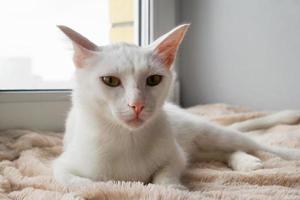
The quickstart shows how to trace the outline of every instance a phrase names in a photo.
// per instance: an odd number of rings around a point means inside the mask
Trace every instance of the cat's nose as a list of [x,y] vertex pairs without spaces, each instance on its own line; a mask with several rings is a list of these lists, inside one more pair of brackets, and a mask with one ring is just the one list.
[[144,104],[143,103],[138,101],[139,102],[135,102],[131,104],[128,104],[128,106],[132,108],[136,114],[137,115],[139,115],[142,111],[144,108]]

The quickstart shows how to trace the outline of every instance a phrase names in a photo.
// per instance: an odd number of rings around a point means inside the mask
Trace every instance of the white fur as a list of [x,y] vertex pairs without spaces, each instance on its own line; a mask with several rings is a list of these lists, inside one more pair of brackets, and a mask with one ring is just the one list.
[[268,128],[279,124],[294,124],[300,121],[300,111],[290,110],[286,110],[263,117],[253,119],[238,123],[232,124],[230,127],[237,130],[244,131],[252,131],[252,130]]
[[[87,184],[93,181],[103,181],[114,180],[152,182],[158,184],[184,189],[180,182],[180,177],[188,162],[193,159],[218,159],[224,161],[229,161],[229,165],[234,169],[247,171],[261,168],[262,164],[259,159],[246,153],[256,150],[263,150],[287,157],[291,155],[289,150],[268,147],[257,143],[248,137],[235,130],[215,125],[174,105],[165,102],[171,84],[174,76],[170,69],[161,63],[153,53],[156,46],[152,46],[144,48],[126,44],[118,44],[100,48],[100,52],[93,52],[92,56],[83,62],[90,67],[77,68],[75,76],[76,84],[73,93],[73,104],[66,123],[66,130],[64,140],[64,151],[54,163],[54,175],[57,180],[66,185]],[[127,123],[134,115],[133,109],[127,105],[136,100],[143,100],[145,107],[140,116],[142,122],[138,124]],[[110,75],[118,77],[123,84],[115,88],[109,87],[102,82],[99,77]],[[148,75],[157,74],[164,76],[162,82],[154,87],[146,86],[145,81]],[[169,37],[183,37],[182,33],[174,36],[174,29],[171,35],[163,36],[163,41]],[[293,158],[300,158],[300,152],[296,150],[292,153]],[[177,46],[172,53],[176,53],[178,47],[182,39],[177,39]],[[184,27],[178,27],[175,31],[182,29]]]

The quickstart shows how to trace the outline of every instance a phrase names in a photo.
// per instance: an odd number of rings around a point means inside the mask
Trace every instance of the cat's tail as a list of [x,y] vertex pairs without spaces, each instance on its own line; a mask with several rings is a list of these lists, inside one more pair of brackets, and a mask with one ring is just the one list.
[[166,108],[175,134],[176,140],[186,153],[192,157],[200,152],[207,152],[211,153],[216,152],[222,152],[229,153],[237,151],[241,151],[250,153],[258,151],[262,151],[274,154],[284,159],[291,160],[300,160],[300,149],[287,148],[274,146],[263,143],[252,136],[242,133],[242,130],[252,130],[260,128],[267,128],[281,123],[289,124],[294,123],[300,119],[300,112],[296,111],[284,111],[264,117],[243,122],[233,125],[230,127],[225,127],[214,124],[196,115],[189,113],[184,110],[177,107],[168,105]]
[[270,153],[280,157],[286,160],[300,160],[300,149],[293,148],[281,147],[273,145],[269,145],[261,142],[258,138],[250,136],[238,131],[230,129],[219,127],[211,127],[209,131],[211,133],[198,134],[190,134],[190,137],[194,135],[193,142],[190,142],[191,145],[195,144],[200,151],[210,151],[208,152],[216,151],[233,152],[237,151],[241,151],[246,152],[251,154],[258,151],[261,151]]
[[285,110],[262,117],[257,118],[235,123],[229,126],[228,127],[244,132],[246,132],[261,129],[265,129],[281,124],[294,124],[298,122],[300,122],[300,111],[290,110]]
[[[258,151],[262,151],[270,153],[278,156],[286,160],[300,160],[300,149],[283,147],[262,143],[258,138],[247,135],[235,130],[227,129],[220,129],[218,130],[223,133],[219,134],[214,143],[215,147],[215,149],[218,149],[231,152],[238,151],[242,151],[250,153]],[[200,136],[197,140],[198,142],[201,137],[201,144],[203,140],[203,136],[198,135]]]
[[[229,126],[229,127],[239,131],[245,132],[250,131],[261,129],[265,129],[270,128],[277,125],[284,124],[295,124],[300,121],[300,111],[290,110],[285,110],[283,111],[277,112],[266,116],[248,120],[241,122],[235,123]],[[274,146],[269,146],[264,144],[256,143],[255,145],[258,151],[259,150],[260,150],[274,154],[284,159],[289,160],[300,160],[300,150],[298,149],[287,148]]]

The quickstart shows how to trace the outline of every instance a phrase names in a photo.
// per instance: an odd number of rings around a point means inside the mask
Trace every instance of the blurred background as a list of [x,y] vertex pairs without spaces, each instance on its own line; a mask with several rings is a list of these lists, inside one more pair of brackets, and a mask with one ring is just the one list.
[[135,10],[137,7],[135,0],[28,0],[22,1],[18,0],[4,0],[0,2],[0,22],[1,26],[0,49],[0,89],[9,90],[60,89],[71,89],[71,79],[74,69],[71,57],[70,45],[70,41],[60,33],[56,26],[62,24],[71,27],[86,36],[99,45],[106,45],[113,42],[124,41],[124,42],[137,43],[137,29],[135,25],[137,16]]
[[210,0],[188,0],[179,2],[179,21],[193,23],[181,51],[179,72],[181,89],[181,103],[185,106],[218,102],[223,102],[238,105],[243,105],[252,108],[265,110],[300,109],[300,28],[300,0],[294,0]]

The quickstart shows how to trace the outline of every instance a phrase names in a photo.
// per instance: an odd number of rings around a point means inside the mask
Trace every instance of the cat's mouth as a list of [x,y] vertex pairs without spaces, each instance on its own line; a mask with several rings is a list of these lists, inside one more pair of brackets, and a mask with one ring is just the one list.
[[144,122],[143,120],[137,117],[134,118],[129,120],[126,120],[125,122],[126,124],[131,127],[137,127],[141,126]]
[[124,113],[122,113],[116,116],[119,122],[120,122],[127,127],[131,129],[135,129],[141,127],[149,120],[150,114],[151,113],[145,112],[138,114],[132,113],[124,115]]

